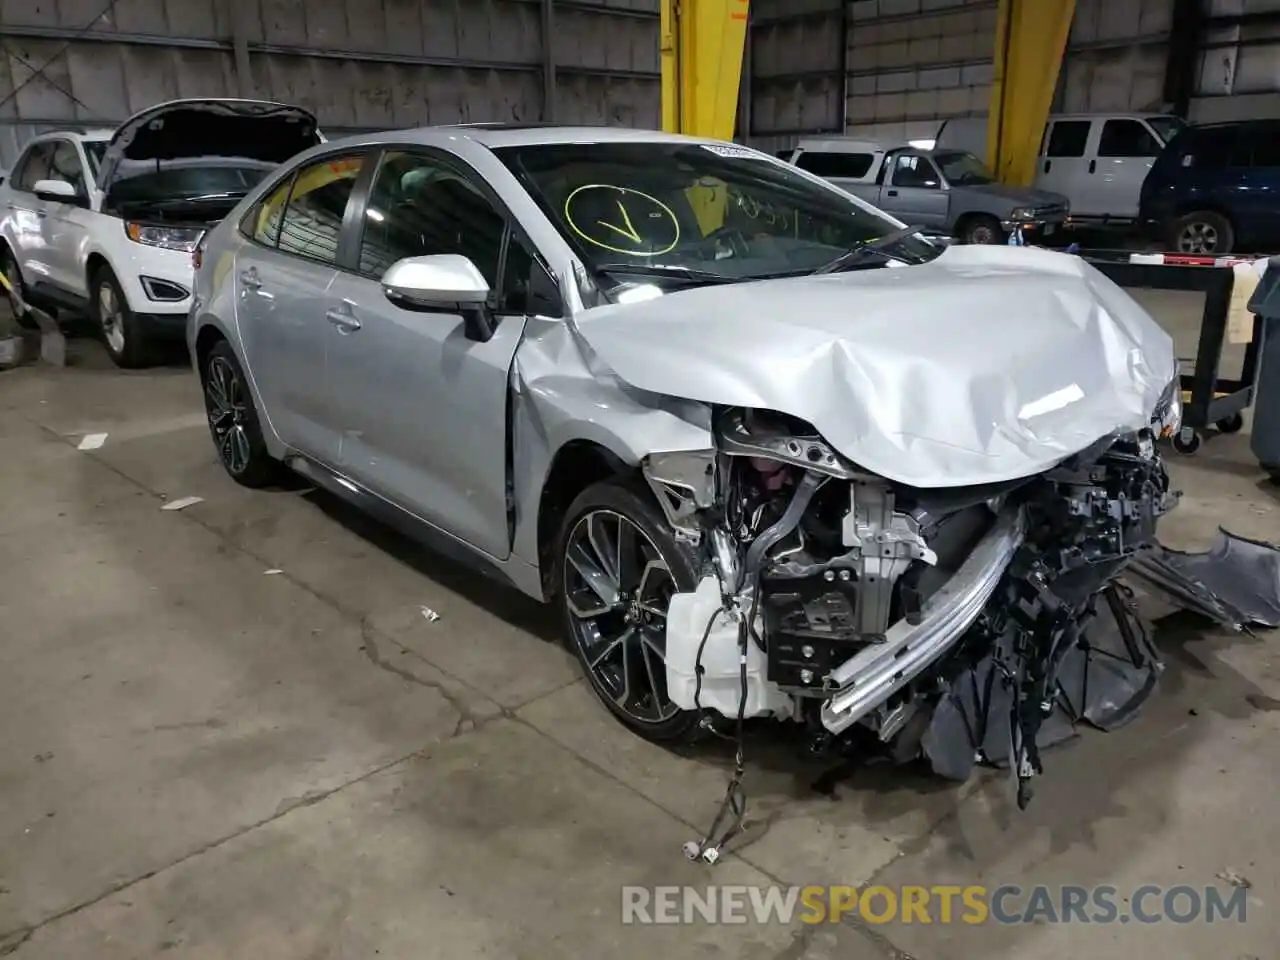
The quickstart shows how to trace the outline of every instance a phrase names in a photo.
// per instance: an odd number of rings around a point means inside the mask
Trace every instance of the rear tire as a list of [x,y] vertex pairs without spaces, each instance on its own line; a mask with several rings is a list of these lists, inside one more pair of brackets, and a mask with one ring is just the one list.
[[987,215],[980,215],[969,218],[963,225],[960,234],[961,242],[968,244],[995,245],[1004,243],[1006,239],[1004,232],[998,220],[994,217]]
[[[568,645],[600,702],[631,731],[650,741],[666,744],[691,741],[698,736],[698,714],[675,707],[667,697],[665,659],[666,610],[672,593],[694,590],[697,578],[689,555],[679,547],[655,503],[622,483],[608,480],[587,488],[571,503],[555,547],[556,597]],[[597,589],[618,595],[607,603]]]
[[285,467],[268,452],[247,378],[230,345],[224,339],[210,349],[202,365],[200,372],[211,437],[220,462],[230,477],[243,486],[254,489],[276,485],[285,477]]
[[129,306],[118,280],[110,268],[104,265],[95,270],[90,289],[90,315],[109,355],[118,368],[135,369],[147,366],[152,362],[152,348],[136,316]]
[[1231,252],[1235,245],[1234,230],[1229,220],[1221,214],[1211,211],[1194,211],[1175,220],[1169,229],[1168,247],[1171,252],[1182,254],[1213,256],[1223,255]]

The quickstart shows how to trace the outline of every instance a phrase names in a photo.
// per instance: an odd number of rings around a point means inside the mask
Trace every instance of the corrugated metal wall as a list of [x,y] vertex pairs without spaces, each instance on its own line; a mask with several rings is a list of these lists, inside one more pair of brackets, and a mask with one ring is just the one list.
[[[756,0],[758,15],[752,28],[748,115],[751,143],[773,151],[790,146],[801,133],[842,132],[884,139],[930,138],[943,119],[987,114],[992,80],[996,14],[996,0],[864,0],[847,4],[825,0]],[[1173,0],[1079,0],[1057,99],[1058,111],[1144,110],[1161,108]],[[844,59],[848,77],[842,104],[840,77],[840,36],[846,36]]]
[[1280,0],[1202,0],[1205,15],[1220,22],[1206,29],[1200,45],[1193,97],[1190,103],[1190,117],[1197,122],[1280,117]]
[[202,96],[253,96],[299,103],[314,110],[328,132],[471,121],[554,121],[656,127],[659,123],[658,0],[557,0],[552,8],[539,0],[35,0],[0,0],[0,41],[6,54],[0,73],[0,165],[12,162],[16,146],[35,131],[68,124],[113,125],[138,110],[166,99]]

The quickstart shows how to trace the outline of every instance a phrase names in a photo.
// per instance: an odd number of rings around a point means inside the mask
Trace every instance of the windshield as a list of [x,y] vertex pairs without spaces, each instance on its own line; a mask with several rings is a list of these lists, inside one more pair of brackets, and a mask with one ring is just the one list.
[[1169,143],[1176,134],[1187,125],[1185,121],[1175,116],[1146,117],[1148,123],[1165,144]]
[[971,153],[958,151],[948,152],[935,152],[932,156],[948,183],[959,186],[995,183],[995,178],[986,167],[984,163]]
[[[494,152],[517,177],[591,271],[611,275],[635,272],[701,282],[744,280],[810,273],[856,247],[901,229],[891,219],[859,205],[847,195],[751,151],[731,145],[658,142],[598,142],[497,148]],[[917,236],[906,236],[890,247],[893,258],[924,261],[941,251]],[[884,265],[888,256],[867,258],[870,266]]]
[[202,157],[168,161],[144,161],[122,160],[116,170],[110,190],[112,204],[147,203],[162,201],[241,197],[277,166],[273,163],[244,159],[217,157]]

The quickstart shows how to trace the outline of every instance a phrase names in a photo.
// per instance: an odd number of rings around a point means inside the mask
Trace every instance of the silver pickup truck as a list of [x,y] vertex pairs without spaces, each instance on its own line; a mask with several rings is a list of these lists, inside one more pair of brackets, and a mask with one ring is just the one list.
[[1069,212],[1069,201],[1063,194],[999,184],[975,155],[961,150],[928,150],[907,146],[887,146],[869,141],[846,138],[804,139],[786,159],[801,169],[818,175],[908,224],[944,232],[966,243],[992,244],[1006,242],[1010,233],[1020,226],[1027,242],[1040,242],[1060,232]]

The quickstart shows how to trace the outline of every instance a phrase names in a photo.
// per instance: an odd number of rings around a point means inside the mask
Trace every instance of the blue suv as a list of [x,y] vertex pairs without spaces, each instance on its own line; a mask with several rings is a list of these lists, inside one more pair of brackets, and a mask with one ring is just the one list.
[[1186,127],[1169,142],[1150,170],[1141,189],[1140,220],[1146,232],[1162,239],[1170,251],[1193,254],[1219,255],[1243,249],[1280,249],[1280,120],[1255,120]]

